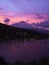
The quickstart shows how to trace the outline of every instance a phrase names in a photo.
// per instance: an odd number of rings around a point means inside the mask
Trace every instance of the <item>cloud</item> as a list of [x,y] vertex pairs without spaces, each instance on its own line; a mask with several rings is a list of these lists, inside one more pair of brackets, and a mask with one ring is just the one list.
[[45,13],[47,14],[35,14],[35,19],[42,19],[49,20],[49,13]]
[[41,19],[42,19],[42,16],[39,14],[35,14],[36,16],[36,18]]
[[49,20],[46,21],[38,23],[34,23],[33,25],[37,27],[49,28]]
[[4,22],[10,22],[10,19],[9,18],[5,18]]
[[[25,21],[30,24],[35,23],[40,23],[46,21],[48,21],[49,19],[49,13],[45,14],[37,14],[39,13],[33,14],[26,14],[14,12],[1,12],[0,15],[0,19],[1,23],[3,20],[5,24],[6,23],[7,24],[8,23],[8,25],[11,25],[17,22],[17,23],[23,20],[24,21]],[[9,18],[11,20],[7,22],[7,19],[5,18]],[[5,22],[5,20],[6,20],[6,21]],[[37,26],[37,25],[36,24],[36,26]],[[38,24],[38,26],[39,26],[39,25]]]

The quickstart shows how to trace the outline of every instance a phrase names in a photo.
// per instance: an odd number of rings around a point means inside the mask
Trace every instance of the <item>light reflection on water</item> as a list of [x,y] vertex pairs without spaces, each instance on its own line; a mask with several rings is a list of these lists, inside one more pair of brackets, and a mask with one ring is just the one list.
[[14,41],[9,41],[4,43],[0,45],[0,56],[3,56],[4,57],[6,61],[11,63],[17,60],[21,60],[25,62],[28,62],[34,59],[36,60],[40,58],[41,57],[48,57],[49,59],[49,40],[41,40],[27,41],[23,41],[25,42],[20,41],[12,40]]

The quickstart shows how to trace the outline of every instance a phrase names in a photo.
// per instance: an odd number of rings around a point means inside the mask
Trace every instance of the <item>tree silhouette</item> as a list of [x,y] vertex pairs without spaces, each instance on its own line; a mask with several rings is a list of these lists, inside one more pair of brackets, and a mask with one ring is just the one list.
[[37,65],[37,64],[34,60],[31,62],[27,63],[27,65]]
[[24,62],[22,61],[17,61],[16,60],[15,65],[24,65]]
[[10,65],[8,62],[7,64],[3,57],[0,57],[0,65]]
[[42,57],[39,62],[39,65],[49,65],[49,62],[47,58],[43,57]]

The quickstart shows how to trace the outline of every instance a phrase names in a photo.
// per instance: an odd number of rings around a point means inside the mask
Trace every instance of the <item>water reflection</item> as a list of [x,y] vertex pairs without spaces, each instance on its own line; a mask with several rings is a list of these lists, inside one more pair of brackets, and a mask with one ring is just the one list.
[[[15,40],[11,41],[5,42],[1,44],[0,45],[0,56],[3,56],[8,63],[12,63],[16,62],[17,64],[16,60],[19,60],[24,61],[21,63],[25,62],[23,63],[31,62],[34,58],[36,62],[38,60],[40,59],[38,58],[44,57],[48,57],[49,59],[49,49],[48,51],[49,47],[49,40],[34,40],[27,41],[23,41],[19,40],[21,41]],[[46,42],[46,45],[45,42],[43,44],[43,41],[47,41]],[[19,62],[21,61],[17,61]]]

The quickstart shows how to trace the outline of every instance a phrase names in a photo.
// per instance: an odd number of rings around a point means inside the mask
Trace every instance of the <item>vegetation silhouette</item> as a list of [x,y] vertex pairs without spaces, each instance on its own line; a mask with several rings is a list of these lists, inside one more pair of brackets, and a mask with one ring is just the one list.
[[3,57],[0,57],[0,65],[9,65],[11,64],[7,63]]
[[34,59],[32,62],[29,62],[25,64],[24,63],[23,61],[17,61],[16,60],[15,65],[49,65],[49,60],[47,58],[43,57],[39,60],[38,64]]
[[[11,40],[15,39],[19,41],[20,39],[22,41],[27,40],[30,41],[28,40],[32,40],[35,39],[33,40],[44,39],[49,39],[49,34],[46,34],[42,33],[32,30],[19,28],[14,27],[3,24],[0,23],[0,31],[1,29],[0,34],[0,42],[9,41],[7,40],[11,41]],[[9,21],[9,20],[8,19],[8,21]]]
[[47,58],[43,57],[42,57],[39,62],[39,65],[49,65],[49,60]]
[[[34,59],[32,62],[30,62],[26,63],[26,64],[22,61],[19,60],[14,63],[14,65],[49,65],[49,60],[47,58],[43,57],[39,60],[38,64]],[[12,65],[8,63],[7,63],[3,57],[0,57],[0,65]]]
[[24,62],[22,61],[17,61],[13,64],[18,65],[24,65]]
[[37,65],[36,61],[32,60],[34,61],[27,63],[27,65]]
[[49,60],[47,58],[43,57],[39,60],[39,63],[35,63],[37,62],[33,60],[32,62],[27,63],[27,65],[49,65]]

